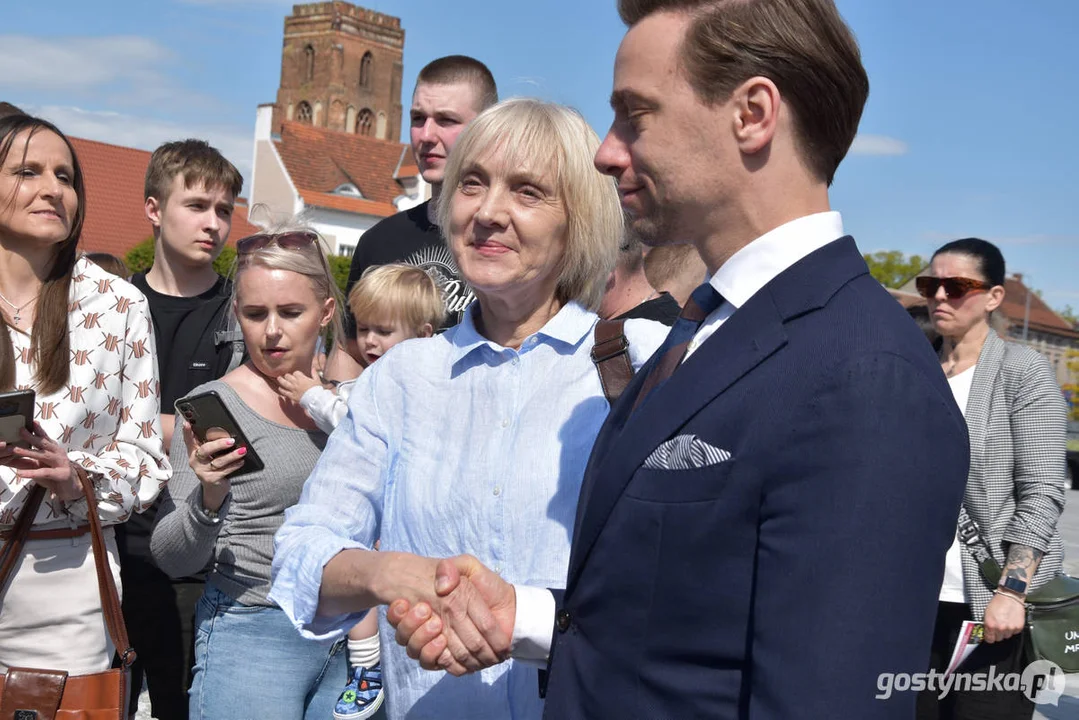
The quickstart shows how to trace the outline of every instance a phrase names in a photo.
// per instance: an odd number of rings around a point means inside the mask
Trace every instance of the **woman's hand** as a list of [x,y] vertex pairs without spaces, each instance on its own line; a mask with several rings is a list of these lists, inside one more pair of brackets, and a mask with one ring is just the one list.
[[34,422],[32,433],[24,428],[19,429],[21,436],[31,446],[27,448],[6,445],[1,449],[10,451],[5,457],[7,465],[16,469],[20,477],[31,480],[47,488],[51,493],[52,497],[64,501],[73,501],[83,496],[83,490],[75,466],[68,458],[66,449],[47,435],[38,422]]
[[1024,603],[1018,596],[1008,595],[1002,592],[997,592],[993,597],[987,607],[984,617],[984,642],[993,643],[1005,640],[1019,633],[1024,629],[1026,622],[1026,613]]
[[236,439],[230,437],[213,440],[201,443],[195,437],[190,425],[185,422],[183,428],[183,437],[189,453],[189,464],[202,485],[203,505],[206,510],[215,511],[219,509],[230,490],[231,486],[228,476],[242,467],[247,451],[246,447],[233,448]]
[[300,371],[293,371],[277,378],[277,393],[296,404],[299,404],[301,398],[306,391],[312,387],[321,386],[321,382],[314,377],[309,376]]

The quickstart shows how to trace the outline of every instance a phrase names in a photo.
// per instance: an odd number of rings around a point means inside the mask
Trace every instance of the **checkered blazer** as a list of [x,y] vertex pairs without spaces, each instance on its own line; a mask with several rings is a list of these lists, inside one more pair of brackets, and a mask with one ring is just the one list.
[[[970,440],[971,460],[964,503],[997,561],[1003,566],[1010,543],[1026,545],[1045,553],[1030,589],[1042,585],[1062,569],[1063,547],[1057,524],[1065,503],[1066,405],[1047,360],[1031,348],[1003,340],[991,330],[978,359],[965,414]],[[963,546],[962,563],[966,592],[975,619],[981,621],[993,589],[983,578],[973,557]]]

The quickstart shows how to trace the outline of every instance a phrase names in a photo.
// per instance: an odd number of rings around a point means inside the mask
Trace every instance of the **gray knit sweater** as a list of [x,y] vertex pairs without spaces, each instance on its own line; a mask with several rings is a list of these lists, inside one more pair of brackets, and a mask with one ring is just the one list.
[[267,598],[270,586],[274,534],[283,522],[285,510],[298,502],[304,484],[327,441],[325,433],[291,428],[268,421],[249,408],[231,387],[218,380],[196,387],[191,394],[209,390],[217,391],[263,463],[265,470],[233,478],[229,495],[220,509],[218,521],[211,520],[202,509],[200,482],[189,466],[186,447],[179,429],[174,433],[170,456],[174,474],[162,496],[162,502],[151,541],[151,551],[156,564],[173,578],[197,574],[213,559],[213,568],[208,578],[218,589],[239,602],[250,605],[274,605]]

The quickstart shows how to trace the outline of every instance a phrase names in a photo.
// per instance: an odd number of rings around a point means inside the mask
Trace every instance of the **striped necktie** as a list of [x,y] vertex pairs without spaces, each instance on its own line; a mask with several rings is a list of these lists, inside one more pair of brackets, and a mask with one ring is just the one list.
[[697,287],[690,296],[670,332],[658,351],[659,359],[653,366],[645,380],[634,404],[634,411],[638,408],[647,395],[668,379],[683,360],[693,338],[706,318],[722,304],[723,298],[710,283],[706,283]]

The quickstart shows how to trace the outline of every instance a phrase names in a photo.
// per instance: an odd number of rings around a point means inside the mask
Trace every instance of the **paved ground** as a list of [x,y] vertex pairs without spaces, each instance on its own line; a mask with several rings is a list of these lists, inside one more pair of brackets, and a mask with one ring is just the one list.
[[[1069,490],[1067,494],[1067,503],[1064,514],[1061,519],[1060,526],[1065,546],[1065,572],[1079,577],[1079,491]],[[1040,706],[1034,716],[1035,720],[1074,720],[1079,717],[1079,674],[1068,676],[1067,693],[1056,707],[1050,705]],[[144,693],[136,720],[152,720],[149,710],[149,697]],[[381,720],[381,712],[377,717]]]

